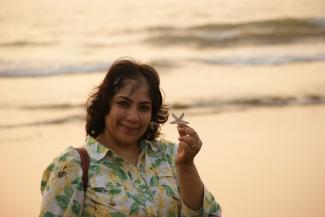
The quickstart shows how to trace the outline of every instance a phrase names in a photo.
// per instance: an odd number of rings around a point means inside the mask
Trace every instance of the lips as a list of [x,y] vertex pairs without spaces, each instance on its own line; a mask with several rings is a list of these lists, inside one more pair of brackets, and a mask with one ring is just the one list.
[[127,134],[131,134],[135,132],[139,129],[139,127],[124,125],[125,124],[120,124],[120,125],[125,133]]

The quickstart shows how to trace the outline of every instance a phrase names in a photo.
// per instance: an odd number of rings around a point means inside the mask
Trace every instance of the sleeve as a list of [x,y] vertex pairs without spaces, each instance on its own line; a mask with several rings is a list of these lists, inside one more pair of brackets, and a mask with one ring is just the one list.
[[[183,217],[208,217],[212,216],[221,217],[221,208],[219,204],[216,201],[214,197],[211,192],[209,192],[207,188],[204,186],[204,193],[203,204],[202,208],[198,210],[194,210],[190,208],[185,204],[183,200],[182,199],[181,206],[181,211],[180,216]],[[176,177],[175,158],[178,145],[167,141],[162,141],[163,146],[169,162],[172,167],[173,172]],[[178,184],[177,180],[177,176],[176,181]]]
[[80,158],[78,152],[71,147],[66,150],[56,158],[53,161],[46,169],[43,174],[41,183],[42,201],[41,206],[40,217],[70,217],[81,216],[82,210],[83,212],[84,195],[82,180],[82,171],[80,163]]
[[181,216],[184,217],[208,217],[212,216],[221,217],[221,208],[219,204],[216,201],[213,196],[208,190],[205,186],[204,188],[204,193],[203,206],[201,209],[197,210],[193,210],[190,208],[182,201],[181,210]]

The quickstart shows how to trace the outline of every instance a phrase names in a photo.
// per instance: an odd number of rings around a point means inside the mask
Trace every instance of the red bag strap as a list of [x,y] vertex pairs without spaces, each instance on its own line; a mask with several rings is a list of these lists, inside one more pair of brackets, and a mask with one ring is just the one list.
[[81,147],[77,147],[79,148],[75,148],[78,152],[80,156],[82,169],[83,172],[82,177],[84,191],[86,191],[86,190],[88,183],[88,172],[90,160],[89,156],[85,148]]

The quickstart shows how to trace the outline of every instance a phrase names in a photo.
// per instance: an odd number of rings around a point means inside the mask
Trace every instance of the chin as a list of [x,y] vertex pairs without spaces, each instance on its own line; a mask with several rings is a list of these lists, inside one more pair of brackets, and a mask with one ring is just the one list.
[[125,144],[127,143],[128,144],[137,143],[138,141],[142,136],[145,132],[136,132],[122,131],[120,134],[120,141]]
[[118,143],[122,144],[127,145],[132,145],[137,144],[139,138],[137,137],[133,137],[132,135],[132,137],[128,135],[121,135],[120,139],[121,138],[119,141],[121,141]]

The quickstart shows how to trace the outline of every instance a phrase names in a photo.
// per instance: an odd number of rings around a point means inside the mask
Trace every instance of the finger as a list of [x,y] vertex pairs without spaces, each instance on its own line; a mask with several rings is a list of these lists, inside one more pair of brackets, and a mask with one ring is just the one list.
[[181,150],[190,150],[190,148],[188,144],[182,141],[179,142],[179,147],[177,147]]
[[185,130],[184,132],[184,128],[186,128],[186,125],[184,124],[178,124],[177,126],[178,132],[180,136],[182,135],[186,135]]
[[189,155],[194,157],[195,156],[195,152],[188,144],[184,142],[180,142],[178,148],[178,153],[181,153],[185,155],[191,154]]
[[193,136],[193,137],[197,135],[195,131],[195,130],[190,127],[186,125],[182,125],[184,126],[179,126],[178,130],[180,135],[188,135]]
[[189,135],[184,135],[186,136],[181,136],[179,137],[179,141],[185,142],[186,144],[193,145],[197,143],[197,140],[193,137]]
[[193,144],[197,144],[201,143],[201,141],[197,133],[192,129],[184,129],[186,130],[181,130],[180,133],[180,138],[184,138],[188,140],[191,138],[192,139],[194,140],[192,141],[188,141],[188,142]]

